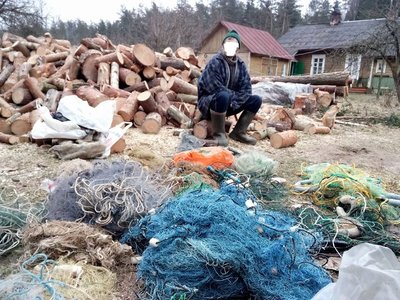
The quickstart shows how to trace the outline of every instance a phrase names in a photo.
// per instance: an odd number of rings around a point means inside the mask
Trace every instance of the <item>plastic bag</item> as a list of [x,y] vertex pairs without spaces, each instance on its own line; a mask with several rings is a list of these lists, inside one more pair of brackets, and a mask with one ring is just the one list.
[[[83,138],[88,134],[83,130],[79,129],[75,129],[64,131],[57,131],[47,125],[44,121],[40,120],[38,120],[34,125],[32,129],[30,134],[33,139],[45,139],[50,138],[73,139],[79,139]],[[65,122],[62,122],[58,121],[58,122],[63,123]]]
[[104,133],[101,139],[100,139],[106,146],[106,148],[102,156],[102,158],[106,158],[110,155],[112,146],[121,138],[132,125],[132,122],[123,122],[110,129],[109,130],[105,135]]
[[75,95],[71,95],[62,98],[59,103],[57,110],[59,112],[65,117],[77,124],[83,127],[87,128],[92,129],[99,132],[104,133],[108,132],[111,126],[116,107],[116,103],[114,100],[110,100],[104,101],[95,107],[91,107],[88,102],[81,99]]
[[233,154],[228,150],[224,148],[220,147],[202,147],[202,148],[181,152],[176,154],[173,159],[174,163],[177,164],[182,161],[190,162],[201,165],[205,167],[212,166],[216,169],[221,169],[226,168],[231,166],[234,160]]
[[399,299],[400,291],[400,263],[391,249],[382,246],[365,243],[354,247],[344,253],[339,271],[339,277],[336,283],[331,283],[319,291],[311,300],[334,300],[341,299],[362,300],[366,299],[371,300],[395,300]]

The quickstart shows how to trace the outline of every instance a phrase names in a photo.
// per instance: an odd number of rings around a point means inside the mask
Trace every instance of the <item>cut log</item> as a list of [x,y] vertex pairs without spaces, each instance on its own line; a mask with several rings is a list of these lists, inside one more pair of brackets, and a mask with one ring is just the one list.
[[186,103],[193,104],[197,104],[198,97],[196,96],[198,95],[191,95],[179,93],[177,94],[176,95],[176,100],[179,101]]
[[167,66],[165,70],[166,72],[169,76],[173,76],[178,74],[182,71],[171,66]]
[[29,112],[30,112],[36,109],[38,104],[43,102],[43,100],[39,98],[38,98],[34,100],[33,100],[27,104],[23,106],[18,108],[17,111],[18,113],[23,114]]
[[253,132],[252,133],[251,135],[258,140],[262,140],[268,137],[269,139],[273,134],[277,133],[276,129],[273,127],[268,127],[261,130],[257,130]]
[[157,86],[160,86],[161,84],[161,79],[163,78],[155,78],[147,82],[148,88],[151,89]]
[[19,41],[16,41],[12,46],[15,50],[21,52],[25,57],[29,57],[30,55],[30,51],[26,45]]
[[21,87],[16,89],[12,92],[12,100],[15,104],[20,105],[24,105],[32,101],[33,99],[33,97],[28,88]]
[[96,50],[91,49],[85,52],[81,55],[79,60],[81,64],[81,71],[85,78],[94,82],[98,81],[97,80],[97,76],[98,74],[95,61],[97,57],[101,56],[101,52]]
[[169,57],[159,57],[160,63],[160,68],[164,70],[166,70],[167,67],[170,66],[176,69],[182,70],[186,70],[189,68],[187,64],[185,64],[185,61],[179,58]]
[[57,69],[54,63],[46,63],[33,67],[29,72],[32,77],[39,78],[44,77],[48,78],[49,77],[57,72]]
[[130,96],[130,92],[128,92],[124,90],[112,87],[113,86],[107,85],[103,85],[102,89],[101,87],[101,92],[111,98],[115,98],[120,97],[127,98]]
[[9,145],[17,144],[19,142],[19,138],[18,137],[13,135],[7,134],[0,132],[0,142],[2,143],[11,144]]
[[47,91],[46,96],[44,100],[44,105],[48,108],[50,112],[56,112],[58,105],[60,98],[61,100],[62,92],[59,91],[55,89],[51,89]]
[[151,80],[155,78],[156,77],[156,73],[154,67],[150,66],[148,66],[144,68],[142,72],[143,77],[147,80]]
[[270,143],[273,148],[278,149],[288,147],[294,145],[297,141],[297,136],[295,131],[293,130],[289,130],[287,131],[279,132],[275,133],[270,136]]
[[111,153],[123,153],[126,148],[126,142],[124,137],[121,137],[118,141],[113,144],[111,148]]
[[330,129],[329,127],[321,126],[317,126],[315,129],[315,134],[329,134],[331,130]]
[[105,84],[109,85],[110,83],[110,67],[109,63],[105,62],[101,62],[99,63],[98,72],[97,83],[100,88]]
[[14,71],[15,70],[15,66],[11,64],[5,66],[2,70],[0,74],[0,87],[4,85],[4,84],[10,76]]
[[2,117],[7,118],[11,116],[15,112],[15,108],[6,101],[1,97],[0,98],[0,106],[1,110],[0,113]]
[[146,114],[157,111],[157,104],[151,92],[149,91],[145,91],[141,93],[136,97],[139,103],[139,104],[143,109]]
[[25,113],[15,120],[11,125],[11,132],[16,135],[18,136],[26,134],[30,131],[31,131],[32,127],[30,121],[30,115],[29,113]]
[[181,128],[190,128],[192,124],[191,119],[178,109],[176,106],[172,105],[167,109],[167,111],[168,115],[173,119],[180,124]]
[[293,129],[306,132],[309,133],[313,133],[309,131],[311,127],[316,127],[314,122],[312,119],[302,116],[297,116],[293,125]]
[[145,119],[147,114],[144,111],[138,110],[135,114],[133,119],[135,127],[140,128],[143,123]]
[[29,77],[25,79],[24,84],[29,90],[33,97],[37,98],[45,99],[45,96],[40,89],[38,83],[37,79],[30,77]]
[[90,106],[95,107],[100,103],[104,101],[109,99],[110,98],[93,87],[89,86],[80,86],[76,91],[76,95],[80,98],[86,100],[89,104]]
[[133,119],[135,114],[138,110],[139,104],[137,97],[139,93],[137,92],[132,92],[129,97],[122,101],[122,105],[120,107],[117,111],[118,114],[122,117],[125,122],[131,122]]
[[119,89],[119,65],[117,62],[113,62],[112,61],[111,66],[110,83],[111,87],[116,88],[114,89]]
[[[167,90],[172,90],[177,93],[187,94],[192,95],[197,95],[197,87],[176,77],[177,76],[174,76],[168,81]],[[166,91],[165,88],[164,91]]]
[[339,112],[340,108],[336,105],[333,105],[329,107],[329,108],[325,113],[322,118],[322,121],[323,125],[332,129],[335,123],[336,114]]
[[148,85],[146,81],[142,81],[140,82],[135,84],[124,89],[125,91],[129,92],[136,91],[141,92],[145,91],[149,89]]
[[205,139],[207,138],[209,134],[208,127],[208,121],[206,120],[201,120],[193,126],[193,135],[198,138],[201,139]]
[[29,73],[32,68],[32,65],[27,62],[24,62],[20,67],[17,72],[18,72],[18,76],[17,74],[18,80],[24,79],[28,77],[29,77]]
[[101,63],[108,63],[117,62],[117,63],[122,65],[124,63],[123,58],[118,52],[112,52],[112,53],[96,57],[94,61],[96,65],[99,65]]
[[47,63],[55,62],[57,61],[64,60],[68,57],[69,53],[70,52],[66,51],[64,52],[60,52],[52,54],[45,55],[44,57],[44,61]]
[[4,119],[0,118],[0,132],[6,134],[12,134],[11,129],[11,125],[10,127],[11,123],[10,125],[6,120],[7,119]]
[[85,52],[89,50],[87,47],[82,44],[80,44],[75,50],[73,53],[73,54],[75,57],[79,57]]
[[328,93],[330,92],[324,91],[320,91],[319,89],[315,89],[317,90],[314,90],[314,94],[316,94],[317,98],[316,100],[318,104],[322,106],[323,107],[327,107],[331,105],[332,101],[332,96]]
[[175,56],[175,55],[171,47],[168,47],[163,50],[163,54],[167,57],[171,57]]
[[132,86],[141,82],[141,78],[138,74],[134,72],[129,69],[125,68],[120,68],[119,71],[119,79],[127,85],[130,86]]
[[142,132],[148,134],[156,134],[160,131],[162,119],[160,114],[156,112],[151,112],[146,116],[144,121],[141,126]]
[[132,53],[134,61],[135,61],[144,66],[154,66],[156,58],[154,51],[144,44],[135,44],[133,48]]
[[286,82],[307,84],[316,85],[326,85],[347,86],[351,82],[351,78],[349,72],[333,72],[331,73],[326,73],[313,75],[297,76],[287,76],[283,77],[277,76],[270,77],[266,76],[256,77],[252,77],[251,82],[253,84],[263,81],[267,81]]

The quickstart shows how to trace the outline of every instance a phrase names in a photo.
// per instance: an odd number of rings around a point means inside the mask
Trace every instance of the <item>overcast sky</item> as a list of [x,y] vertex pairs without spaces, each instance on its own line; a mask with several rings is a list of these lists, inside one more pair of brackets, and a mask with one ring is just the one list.
[[[114,21],[118,19],[121,6],[124,5],[126,8],[131,9],[137,7],[141,4],[148,8],[152,2],[151,0],[75,0],[64,1],[56,0],[43,0],[45,7],[45,12],[55,18],[59,18],[64,21],[80,19],[88,23],[96,23],[101,20],[105,20]],[[175,7],[176,1],[174,0],[166,0],[162,1],[154,1],[159,7]],[[310,0],[298,0],[299,5],[307,6]],[[208,0],[203,2],[207,4],[211,1]],[[196,4],[196,1],[192,2]]]

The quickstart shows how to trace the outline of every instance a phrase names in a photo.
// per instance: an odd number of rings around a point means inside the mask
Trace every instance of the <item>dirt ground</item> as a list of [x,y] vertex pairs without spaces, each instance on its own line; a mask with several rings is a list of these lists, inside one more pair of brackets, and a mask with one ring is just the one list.
[[[381,123],[373,124],[374,120],[381,117],[387,117],[394,113],[400,117],[400,107],[395,105],[396,100],[392,100],[392,107],[383,107],[383,99],[377,101],[373,95],[360,95],[352,94],[342,104],[343,121],[358,123],[360,126],[336,124],[330,134],[324,135],[308,135],[298,131],[299,139],[295,146],[283,149],[275,149],[271,147],[268,140],[261,141],[255,146],[249,146],[230,140],[230,146],[242,151],[257,149],[278,162],[277,175],[286,178],[289,184],[293,184],[300,179],[298,175],[302,165],[326,162],[333,163],[338,162],[353,165],[362,169],[374,177],[380,177],[383,181],[387,190],[396,193],[400,193],[400,127],[389,127]],[[54,179],[65,169],[65,163],[59,160],[49,153],[47,147],[39,147],[34,144],[27,144],[11,145],[0,144],[0,190],[3,201],[10,192],[15,189],[16,194],[35,201],[43,201],[47,193],[39,188],[42,181],[47,178]],[[146,135],[141,133],[139,129],[129,129],[126,136],[127,148],[123,154],[110,156],[110,159],[121,157],[128,159],[137,159],[146,164],[156,162],[160,163],[171,158],[175,154],[180,141],[180,137],[174,135],[175,128],[165,126],[158,135]],[[13,253],[0,257],[0,279],[15,268],[17,259],[21,250],[17,249]]]

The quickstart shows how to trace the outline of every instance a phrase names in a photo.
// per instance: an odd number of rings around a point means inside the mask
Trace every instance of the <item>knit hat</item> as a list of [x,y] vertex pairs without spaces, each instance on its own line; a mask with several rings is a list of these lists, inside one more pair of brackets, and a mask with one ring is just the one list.
[[239,45],[239,49],[241,44],[240,37],[237,31],[233,30],[230,30],[224,37],[222,43],[223,44],[227,38],[234,38],[238,41]]

